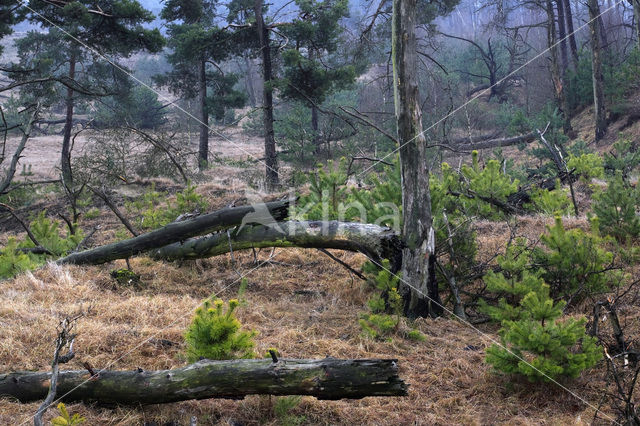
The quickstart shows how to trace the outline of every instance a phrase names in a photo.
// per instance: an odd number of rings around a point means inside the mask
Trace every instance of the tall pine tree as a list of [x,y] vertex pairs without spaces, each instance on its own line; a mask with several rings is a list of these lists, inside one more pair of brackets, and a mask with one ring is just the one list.
[[[152,21],[155,17],[134,0],[94,0],[88,1],[30,0],[27,19],[48,31],[44,32],[30,32],[18,43],[19,63],[12,68],[21,71],[9,73],[11,78],[25,83],[22,91],[24,95],[47,99],[51,105],[64,101],[65,121],[61,151],[61,167],[64,186],[71,195],[74,187],[71,165],[71,152],[74,109],[78,103],[99,97],[119,94],[127,85],[129,77],[98,56],[96,51],[109,57],[127,57],[139,50],[159,51],[163,44],[163,39],[159,31],[145,28],[144,24]],[[78,218],[74,207],[74,220]],[[32,84],[35,79],[39,84]]]
[[207,167],[209,147],[209,118],[212,114],[218,120],[223,119],[226,107],[243,107],[245,100],[244,96],[232,88],[238,79],[235,75],[223,73],[219,64],[228,58],[234,46],[232,35],[229,30],[221,28],[215,24],[217,1],[195,0],[186,1],[176,0],[168,0],[161,14],[162,18],[170,22],[168,33],[168,44],[172,51],[167,60],[174,66],[171,72],[156,79],[162,84],[166,84],[175,93],[188,98],[198,98],[200,129],[198,163],[201,170]]
[[355,80],[355,69],[353,65],[340,63],[330,56],[337,51],[342,29],[339,21],[348,16],[348,0],[295,0],[299,10],[298,18],[282,28],[282,33],[287,36],[293,46],[283,52],[284,68],[284,75],[279,84],[283,97],[301,101],[311,109],[311,124],[316,155],[320,150],[321,144],[318,119],[319,106],[330,92],[342,88]]

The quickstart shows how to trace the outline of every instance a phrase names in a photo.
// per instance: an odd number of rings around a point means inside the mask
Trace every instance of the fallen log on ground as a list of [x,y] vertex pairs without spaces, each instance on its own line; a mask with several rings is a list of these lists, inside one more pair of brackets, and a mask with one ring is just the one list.
[[377,262],[383,259],[389,259],[393,269],[397,270],[401,264],[402,248],[401,240],[392,229],[371,224],[331,221],[288,221],[265,225],[245,226],[237,232],[233,230],[178,242],[150,251],[149,255],[156,260],[176,260],[212,257],[233,251],[254,248],[277,247],[291,247],[336,249],[363,253]]
[[506,147],[523,143],[527,143],[535,141],[537,138],[537,132],[530,132],[521,135],[510,137],[490,139],[483,139],[472,141],[461,138],[454,141],[451,145],[458,150],[465,150],[469,151],[476,150]]
[[[67,402],[79,401],[129,405],[166,403],[196,399],[221,398],[236,398],[254,394],[287,395],[308,395],[327,400],[344,399],[357,399],[367,396],[407,396],[407,385],[397,375],[397,361],[390,359],[365,359],[347,360],[327,358],[319,360],[281,359],[274,363],[271,359],[219,361],[203,360],[187,366],[171,370],[145,371],[140,369],[129,371],[103,371],[93,378],[87,370],[59,372],[58,393]],[[48,391],[51,373],[37,372],[16,372],[0,375],[0,397],[11,397],[23,402],[27,402],[44,399]]]
[[268,224],[287,218],[290,201],[286,200],[238,207],[227,208],[196,217],[196,218],[180,222],[174,222],[151,232],[126,240],[102,246],[81,252],[71,254],[57,261],[58,264],[96,264],[105,263],[113,260],[127,258],[152,249],[160,247],[193,237],[244,224],[255,223]]

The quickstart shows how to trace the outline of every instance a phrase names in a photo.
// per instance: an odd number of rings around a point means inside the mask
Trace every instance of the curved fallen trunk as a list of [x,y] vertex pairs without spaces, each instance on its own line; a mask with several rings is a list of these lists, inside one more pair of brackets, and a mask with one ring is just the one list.
[[150,251],[149,256],[158,260],[176,260],[212,257],[233,251],[254,248],[277,247],[292,247],[336,249],[363,253],[374,260],[389,259],[394,269],[401,264],[402,244],[398,236],[392,229],[371,224],[331,221],[288,221],[265,225],[246,226],[237,231],[221,232],[211,235],[178,242]]
[[190,238],[195,236],[202,235],[222,229],[234,227],[240,225],[253,223],[270,224],[287,217],[290,202],[286,200],[238,207],[227,208],[180,222],[174,222],[151,232],[126,240],[110,244],[81,252],[71,254],[57,261],[58,264],[96,264],[105,263],[113,260],[127,258],[149,250]]
[[[57,388],[64,401],[93,401],[103,404],[156,404],[196,399],[219,398],[236,398],[254,394],[287,395],[309,395],[321,399],[333,400],[345,398],[356,399],[368,396],[407,396],[407,386],[398,376],[397,360],[370,359],[350,360],[327,358],[322,360],[308,360],[282,359],[274,363],[271,359],[219,361],[203,360],[187,366],[171,370],[145,371],[141,370],[100,372],[98,377],[91,378],[87,371],[62,371],[59,376]],[[23,402],[45,399],[52,373],[27,372],[0,374],[0,397],[11,397]]]

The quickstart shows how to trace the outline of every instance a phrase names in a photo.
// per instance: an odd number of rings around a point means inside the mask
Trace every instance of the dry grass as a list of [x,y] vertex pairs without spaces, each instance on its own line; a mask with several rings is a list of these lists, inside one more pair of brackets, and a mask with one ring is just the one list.
[[[595,410],[556,385],[514,382],[492,373],[484,361],[484,350],[496,337],[496,326],[483,324],[480,329],[446,318],[419,320],[417,326],[427,337],[423,343],[395,337],[390,341],[373,341],[363,338],[356,319],[365,309],[370,290],[335,263],[312,249],[277,249],[273,264],[256,268],[251,253],[235,253],[235,264],[228,256],[174,264],[158,263],[142,257],[132,260],[133,270],[142,276],[142,285],[134,288],[118,285],[109,277],[109,270],[125,266],[123,261],[94,267],[60,267],[51,265],[0,284],[0,371],[49,369],[56,326],[61,316],[91,306],[91,314],[77,323],[76,358],[64,368],[79,369],[86,360],[96,368],[131,369],[163,369],[184,365],[183,334],[196,307],[211,294],[227,299],[235,296],[239,285],[237,272],[248,274],[247,306],[237,313],[245,326],[259,331],[255,350],[261,355],[270,347],[277,347],[284,358],[321,358],[327,356],[350,358],[378,357],[399,359],[400,375],[410,386],[407,398],[366,398],[355,401],[321,401],[306,396],[292,414],[304,417],[304,424],[383,425],[447,425],[456,424],[575,425],[590,424]],[[187,425],[192,415],[203,425],[249,424],[280,424],[273,411],[275,397],[253,396],[240,400],[207,400],[141,407],[103,407],[70,403],[69,410],[85,416],[89,425],[135,425],[174,422]],[[261,166],[248,170],[230,161],[206,173],[197,191],[208,199],[211,209],[246,202],[248,181],[256,179],[251,186],[260,189]],[[503,248],[510,231],[505,224],[483,221],[477,223],[481,261]],[[604,370],[600,367],[562,385],[591,404],[598,405],[602,392]],[[0,399],[0,424],[28,424],[39,403],[24,404]],[[99,224],[103,227],[91,242],[95,245],[113,241],[119,222],[104,208],[99,218],[83,223],[85,230]],[[552,217],[519,217],[518,234],[535,241],[553,221]],[[247,157],[228,143],[219,143],[214,150],[222,157],[237,161]],[[638,310],[629,306],[620,312],[633,320],[631,332],[639,333]],[[348,253],[335,253],[345,261],[359,267],[364,257]],[[587,226],[585,218],[566,220],[568,227]],[[245,141],[252,153],[260,155],[259,144]],[[134,196],[142,189],[132,187],[124,196]],[[269,250],[258,253],[261,260],[268,258]],[[171,191],[171,182],[156,183]],[[159,338],[176,344],[162,345]]]
[[[510,382],[492,374],[483,362],[483,349],[492,342],[472,327],[449,319],[422,320],[417,324],[427,337],[425,342],[418,343],[397,337],[386,343],[361,338],[357,320],[365,305],[367,290],[339,266],[313,250],[291,249],[276,252],[275,260],[287,265],[262,266],[248,275],[247,307],[239,312],[240,319],[248,327],[258,330],[257,352],[264,353],[268,347],[277,347],[284,357],[321,358],[328,355],[347,358],[390,357],[399,358],[400,374],[411,386],[409,396],[404,398],[368,398],[358,401],[319,401],[306,396],[293,413],[305,417],[305,424],[581,424],[590,422],[593,411],[555,385],[536,385]],[[52,265],[3,283],[0,293],[5,302],[0,313],[0,325],[4,335],[0,345],[1,370],[47,370],[50,360],[56,324],[61,316],[91,305],[92,314],[78,322],[77,356],[67,368],[78,369],[85,360],[97,368],[131,369],[139,366],[148,369],[171,368],[185,364],[182,348],[182,336],[193,311],[204,298],[213,293],[225,298],[234,297],[239,283],[228,258],[222,257],[177,265],[156,263],[144,258],[133,260],[133,269],[142,276],[143,286],[139,289],[117,286],[107,274],[114,265],[95,267],[60,267]],[[111,409],[71,404],[70,409],[85,416],[90,424],[141,424],[152,420],[160,424],[172,420],[185,425],[193,414],[203,424],[279,424],[272,411],[273,398],[254,396],[240,401],[212,400],[143,407],[122,407]],[[20,424],[28,421],[38,404],[21,404],[5,400],[0,402],[0,424]],[[597,402],[598,385],[590,376],[565,384],[589,401]],[[239,270],[245,272],[254,268],[250,254],[236,256]],[[355,265],[363,260],[359,255],[339,254]],[[165,339],[178,343],[167,348],[150,339]],[[294,290],[308,290],[312,293],[296,294]]]

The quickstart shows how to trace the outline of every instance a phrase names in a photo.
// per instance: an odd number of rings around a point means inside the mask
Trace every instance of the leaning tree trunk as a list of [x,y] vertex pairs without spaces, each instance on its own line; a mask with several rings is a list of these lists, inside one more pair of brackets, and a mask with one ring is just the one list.
[[6,171],[4,178],[0,183],[0,194],[4,193],[9,187],[13,181],[17,168],[18,163],[29,139],[33,128],[33,125],[36,120],[39,113],[40,105],[38,104],[35,108],[25,127],[22,130],[23,134],[20,142],[15,151],[8,169]]
[[[65,402],[79,401],[131,405],[167,403],[186,400],[216,398],[236,398],[254,394],[285,395],[310,395],[322,399],[332,400],[345,398],[356,399],[368,396],[407,396],[407,385],[397,376],[397,360],[370,359],[350,360],[327,358],[322,360],[281,359],[274,363],[271,359],[220,361],[203,360],[187,366],[171,370],[147,371],[140,369],[124,371],[103,371],[92,377],[86,370],[60,372],[57,387]],[[44,399],[48,391],[51,373],[27,372],[0,374],[0,397],[8,397],[27,402]]]
[[181,241],[150,251],[149,255],[153,258],[167,261],[212,257],[238,250],[271,247],[294,247],[335,249],[360,252],[378,262],[384,259],[390,259],[392,270],[397,271],[401,266],[402,248],[400,240],[392,229],[375,225],[358,223],[310,221],[289,221],[266,225],[246,226],[239,230],[224,231],[208,236]]
[[199,170],[205,170],[208,166],[209,140],[209,130],[208,119],[209,115],[206,103],[207,93],[206,68],[206,61],[203,55],[199,62],[198,83],[198,100],[200,112],[200,124],[199,143],[198,162]]
[[269,192],[279,188],[278,166],[273,123],[274,123],[273,112],[272,64],[269,31],[265,24],[262,13],[263,5],[263,0],[255,0],[254,5],[254,11],[256,19],[256,29],[258,33],[260,48],[262,59],[263,83],[263,98],[262,103],[265,144],[266,188]]
[[594,100],[595,128],[595,142],[599,141],[605,135],[607,128],[606,112],[604,94],[604,81],[602,71],[600,36],[600,26],[597,18],[600,14],[600,9],[597,0],[589,0],[587,5],[589,12],[589,18],[590,40],[592,55],[592,76]]
[[415,30],[416,20],[416,0],[393,0],[392,33],[392,50],[395,110],[397,122],[401,169],[403,214],[403,227],[402,234],[406,247],[403,251],[402,273],[403,291],[405,298],[405,314],[411,318],[439,314],[441,307],[435,277],[435,233],[432,226],[431,205],[429,189],[429,162],[426,139],[422,133],[421,110],[418,96],[417,73],[417,47]]
[[152,249],[160,247],[200,235],[241,225],[256,223],[267,225],[283,219],[288,215],[289,201],[277,201],[269,203],[223,209],[188,220],[180,222],[174,222],[151,232],[126,240],[110,244],[81,252],[71,254],[57,261],[58,264],[99,264],[118,259],[124,259]]

